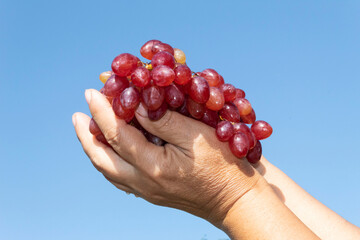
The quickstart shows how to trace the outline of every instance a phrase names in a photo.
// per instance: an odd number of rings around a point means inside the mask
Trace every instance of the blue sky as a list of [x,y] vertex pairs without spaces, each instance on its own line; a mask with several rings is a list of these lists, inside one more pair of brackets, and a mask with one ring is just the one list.
[[359,142],[360,70],[360,3],[355,1],[221,1],[103,1],[33,1],[0,0],[0,165],[0,239],[14,240],[21,239],[158,239],[202,239],[205,235],[208,240],[226,239],[226,235],[205,221],[177,210],[158,207],[119,191],[105,180],[93,167],[78,143],[71,121],[71,114],[77,111],[89,113],[84,97],[85,88],[102,88],[98,76],[102,71],[109,70],[112,59],[118,54],[128,52],[138,55],[141,44],[151,39],[158,39],[181,49],[187,54],[188,64],[195,72],[212,67],[224,76],[225,81],[245,90],[260,119],[267,120],[274,128],[274,135],[263,143],[264,155],[319,200],[356,225],[360,226]]

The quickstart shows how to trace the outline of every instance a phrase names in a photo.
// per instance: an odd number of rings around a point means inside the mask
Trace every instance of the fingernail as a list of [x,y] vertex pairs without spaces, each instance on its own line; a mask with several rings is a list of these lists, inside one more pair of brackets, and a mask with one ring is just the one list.
[[85,97],[88,104],[90,104],[91,99],[92,95],[92,93],[88,88],[85,92]]
[[76,114],[73,114],[72,119],[72,121],[75,128],[77,122],[76,118]]

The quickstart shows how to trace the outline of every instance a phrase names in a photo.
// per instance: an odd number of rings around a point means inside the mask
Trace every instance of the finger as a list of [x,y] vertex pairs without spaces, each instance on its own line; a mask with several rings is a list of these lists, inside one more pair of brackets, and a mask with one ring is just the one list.
[[190,118],[182,115],[176,112],[168,110],[164,116],[160,119],[156,121],[153,121],[148,118],[148,112],[141,103],[135,114],[138,121],[147,131],[159,137],[172,144],[187,150],[191,150],[193,145],[193,141],[199,136],[199,133],[204,134],[210,133],[209,132],[210,127],[200,122]]
[[96,138],[90,133],[89,128],[90,117],[82,113],[75,113],[73,116],[73,120],[76,133],[80,141],[85,152],[97,170],[104,174],[104,175],[116,180],[126,185],[128,184],[136,178],[135,168],[122,159],[116,154],[112,148],[107,146],[96,140]]
[[116,116],[109,102],[102,94],[95,90],[90,89],[86,91],[85,95],[89,104],[90,111],[95,121],[98,125],[108,142],[117,153],[125,160],[132,164],[132,165],[141,166],[141,163],[151,158],[156,158],[163,152],[163,148],[154,145],[147,141],[141,132],[121,119]]

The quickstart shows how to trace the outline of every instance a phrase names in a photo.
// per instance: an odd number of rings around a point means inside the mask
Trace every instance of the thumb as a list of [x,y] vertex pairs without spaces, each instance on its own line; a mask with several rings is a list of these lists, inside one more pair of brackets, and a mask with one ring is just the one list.
[[162,118],[156,121],[153,121],[148,118],[148,113],[141,102],[135,114],[136,118],[143,128],[152,134],[155,135],[172,144],[187,150],[192,150],[194,140],[202,134],[209,132],[212,128],[206,125],[201,122],[182,115],[177,112],[168,110]]

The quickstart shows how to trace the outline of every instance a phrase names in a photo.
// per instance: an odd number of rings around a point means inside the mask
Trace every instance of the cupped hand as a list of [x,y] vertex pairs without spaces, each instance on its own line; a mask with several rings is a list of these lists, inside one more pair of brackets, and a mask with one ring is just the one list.
[[231,152],[227,143],[219,142],[215,135],[215,130],[199,121],[190,118],[173,111],[168,111],[159,121],[152,121],[148,119],[146,110],[141,104],[136,112],[136,117],[139,123],[149,132],[167,141],[166,146],[157,146],[149,142],[139,130],[116,117],[109,102],[102,94],[95,90],[87,90],[85,95],[92,115],[110,145],[110,147],[101,143],[89,132],[89,125],[90,117],[82,113],[75,113],[73,119],[77,135],[86,153],[96,168],[114,185],[121,190],[135,194],[154,204],[171,207],[186,211],[207,220],[219,228],[228,212],[237,201],[255,186],[261,177],[246,160],[236,158]]

